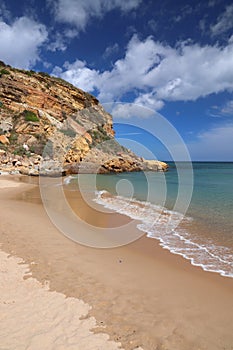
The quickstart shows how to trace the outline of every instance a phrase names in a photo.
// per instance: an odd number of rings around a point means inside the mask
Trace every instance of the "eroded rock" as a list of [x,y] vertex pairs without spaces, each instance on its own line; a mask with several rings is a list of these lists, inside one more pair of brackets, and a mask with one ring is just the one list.
[[[112,116],[104,110],[95,97],[79,89],[59,78],[51,77],[47,74],[15,69],[7,66],[9,74],[1,76],[0,83],[0,98],[1,102],[0,115],[0,127],[2,134],[0,138],[1,151],[0,170],[12,169],[26,175],[42,175],[55,176],[61,174],[83,172],[97,172],[101,173],[148,170],[157,171],[164,171],[168,168],[164,163],[153,161],[146,161],[138,157],[130,151],[118,144],[114,137]],[[43,168],[45,159],[53,165]],[[4,64],[0,62],[0,67]]]

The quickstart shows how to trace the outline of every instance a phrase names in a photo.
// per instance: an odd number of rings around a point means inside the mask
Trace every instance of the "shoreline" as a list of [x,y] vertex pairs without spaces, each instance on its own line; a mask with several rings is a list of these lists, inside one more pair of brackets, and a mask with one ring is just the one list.
[[[144,211],[140,211],[144,204],[136,199],[128,200],[120,196],[116,197],[105,191],[99,191],[100,201],[99,198],[93,200],[107,209],[113,209],[114,212],[129,218],[129,220],[138,221],[136,229],[146,235],[147,238],[156,240],[163,249],[167,250],[172,254],[180,256],[184,259],[189,261],[192,266],[201,267],[203,271],[216,273],[224,277],[233,278],[233,274],[232,265],[228,260],[224,260],[225,257],[215,256],[213,251],[211,251],[211,244],[206,241],[206,245],[192,239],[192,236],[187,236],[183,235],[182,230],[186,233],[192,231],[195,237],[195,231],[202,235],[206,235],[207,229],[204,225],[200,225],[200,222],[195,221],[195,224],[192,224],[193,218],[188,216],[180,219],[180,222],[173,230],[179,238],[174,242],[170,243],[168,238],[164,234],[166,231],[166,225],[170,224],[169,220],[172,219],[172,214],[179,218],[183,215],[165,208],[164,211],[171,214],[171,216],[161,215],[159,218],[160,209],[155,207],[152,203],[148,204],[153,208],[153,214],[148,213],[148,218],[149,223],[156,219],[156,214],[158,222],[154,224],[162,234],[158,234],[155,229],[155,234],[150,229],[150,225],[144,218]],[[200,252],[208,253],[200,259],[199,256]],[[215,258],[217,260],[210,262],[211,258]],[[231,268],[227,269],[229,264]],[[135,204],[137,208],[135,211]],[[121,209],[123,205],[124,210]]]
[[[1,201],[1,207],[4,202],[2,226],[6,231],[1,239],[3,250],[13,255],[21,257],[25,262],[30,264],[32,276],[42,283],[48,280],[52,290],[83,300],[93,307],[89,314],[96,318],[99,326],[106,325],[104,332],[108,333],[114,341],[121,341],[126,350],[141,346],[145,349],[163,348],[176,350],[197,349],[229,349],[233,342],[231,327],[233,317],[230,312],[233,306],[233,283],[232,279],[204,271],[199,267],[192,266],[189,261],[162,248],[155,239],[150,239],[144,236],[132,243],[118,248],[106,249],[99,249],[82,246],[64,237],[50,222],[38,198],[37,186],[32,185],[29,190],[34,197],[29,201],[22,196],[25,191],[18,188],[4,192]],[[119,220],[122,216],[116,213],[115,220]],[[41,223],[36,225],[38,217]],[[17,197],[16,193],[21,194]]]

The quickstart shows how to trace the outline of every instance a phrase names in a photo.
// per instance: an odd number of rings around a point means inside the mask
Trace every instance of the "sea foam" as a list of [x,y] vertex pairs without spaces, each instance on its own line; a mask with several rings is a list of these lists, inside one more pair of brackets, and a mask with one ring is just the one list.
[[227,247],[217,245],[209,239],[204,240],[190,232],[188,227],[196,223],[193,220],[193,219],[182,214],[154,204],[120,196],[114,196],[106,191],[96,191],[96,197],[94,201],[102,205],[106,208],[125,215],[135,220],[140,221],[137,225],[138,229],[146,233],[147,237],[159,240],[161,246],[171,252],[182,256],[190,261],[192,265],[202,267],[203,270],[218,273],[223,276],[229,277],[233,277],[233,256]]

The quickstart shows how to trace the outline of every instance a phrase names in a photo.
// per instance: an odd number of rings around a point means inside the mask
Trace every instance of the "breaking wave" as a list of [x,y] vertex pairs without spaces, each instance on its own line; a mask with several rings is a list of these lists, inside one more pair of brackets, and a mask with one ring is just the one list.
[[114,196],[106,191],[96,191],[96,195],[95,202],[102,205],[106,208],[127,216],[140,222],[137,225],[138,229],[146,233],[147,237],[159,240],[161,246],[171,252],[182,256],[190,261],[192,265],[202,267],[203,270],[218,273],[223,276],[228,277],[233,277],[233,256],[231,250],[226,247],[217,245],[212,241],[208,239],[204,240],[194,234],[189,232],[189,228],[193,223],[193,219],[176,212],[154,204],[120,196]]

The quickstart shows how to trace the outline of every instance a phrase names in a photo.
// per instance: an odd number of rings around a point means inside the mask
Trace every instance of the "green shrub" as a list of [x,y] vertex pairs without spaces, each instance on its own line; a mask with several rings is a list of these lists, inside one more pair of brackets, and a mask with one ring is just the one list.
[[0,149],[6,151],[8,150],[8,147],[7,146],[0,143]]
[[25,110],[23,113],[25,121],[38,122],[39,122],[39,119],[35,113],[31,111]]
[[10,75],[10,72],[4,68],[0,70],[0,77],[3,75]]
[[91,135],[93,140],[97,140],[99,137],[99,133],[95,130],[89,132]]
[[0,100],[0,108],[4,107],[3,106],[3,104]]
[[15,143],[16,142],[18,138],[18,134],[14,131],[12,131],[9,138],[10,143]]
[[52,79],[61,84],[68,87],[74,88],[74,85],[73,85],[65,80],[61,78],[53,76],[52,75]]
[[32,70],[28,71],[25,71],[24,73],[29,76],[34,76],[32,75],[36,73]]
[[112,137],[106,132],[102,126],[98,125],[97,128],[98,129],[90,130],[88,131],[91,136],[93,141],[91,147],[93,147],[104,142],[112,139]]
[[50,75],[46,72],[38,72],[39,75],[46,77],[50,77]]
[[21,155],[19,156],[25,155],[26,151],[23,146],[20,146],[16,148],[13,152],[14,155]]
[[36,148],[33,144],[31,147],[30,145],[29,151],[32,153],[38,153],[36,152]]

